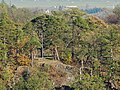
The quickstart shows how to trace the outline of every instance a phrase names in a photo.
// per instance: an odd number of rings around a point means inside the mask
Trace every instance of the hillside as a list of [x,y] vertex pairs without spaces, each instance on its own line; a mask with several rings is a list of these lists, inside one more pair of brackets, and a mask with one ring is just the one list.
[[107,23],[99,18],[93,15],[89,15],[77,8],[73,8],[62,11],[53,11],[49,14],[42,12],[33,13],[27,9],[19,9],[14,6],[10,8],[4,3],[0,3],[0,8],[1,12],[0,13],[0,90],[54,90],[52,89],[59,90],[119,90],[120,88],[120,40],[120,24],[115,24]]

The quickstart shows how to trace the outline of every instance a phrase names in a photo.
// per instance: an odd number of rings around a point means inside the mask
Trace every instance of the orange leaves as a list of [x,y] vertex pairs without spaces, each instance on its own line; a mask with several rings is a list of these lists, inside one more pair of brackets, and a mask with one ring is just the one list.
[[17,62],[21,65],[27,65],[28,66],[29,65],[31,61],[28,57],[23,54],[19,55],[17,57]]
[[108,26],[105,22],[97,17],[93,16],[89,16],[89,20],[91,23],[99,25],[101,27],[107,28]]

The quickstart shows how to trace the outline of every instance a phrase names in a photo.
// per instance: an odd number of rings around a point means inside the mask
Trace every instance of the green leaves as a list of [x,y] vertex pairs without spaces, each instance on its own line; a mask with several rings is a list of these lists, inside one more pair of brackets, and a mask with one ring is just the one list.
[[73,20],[74,25],[78,26],[79,28],[83,30],[84,29],[89,29],[88,23],[86,21],[83,17],[79,16],[78,15],[74,21]]
[[80,77],[77,78],[75,82],[75,83],[72,84],[72,87],[76,89],[74,90],[107,90],[105,88],[105,84],[103,82],[102,78],[98,76],[91,76],[88,74],[84,74],[86,75],[82,76],[82,80],[79,79]]
[[31,49],[40,48],[41,46],[41,44],[38,37],[36,36],[32,36],[32,38],[31,36],[29,40],[24,47],[26,49],[30,50]]

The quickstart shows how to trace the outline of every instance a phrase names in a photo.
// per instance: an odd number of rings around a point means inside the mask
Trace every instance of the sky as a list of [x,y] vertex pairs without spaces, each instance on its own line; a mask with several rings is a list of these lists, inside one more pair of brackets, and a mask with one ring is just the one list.
[[88,6],[86,7],[100,7],[111,8],[116,5],[120,3],[120,0],[3,0],[10,5],[10,2],[18,7],[46,7],[57,6],[61,6],[59,5],[64,6],[73,6],[84,7]]

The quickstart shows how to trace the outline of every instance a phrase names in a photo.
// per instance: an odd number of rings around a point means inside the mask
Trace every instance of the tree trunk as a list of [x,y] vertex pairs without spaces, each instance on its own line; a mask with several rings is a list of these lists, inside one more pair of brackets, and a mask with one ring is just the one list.
[[[71,57],[73,62],[75,61],[74,58],[75,60],[74,56],[75,58],[74,51],[75,39],[75,30],[74,32],[75,27],[72,21],[72,53],[71,51],[72,56],[73,57]],[[73,17],[72,19],[74,20],[76,18]]]
[[91,69],[90,75],[93,76],[93,73],[91,68],[90,71]]
[[58,60],[60,60],[58,52],[57,47],[55,47],[55,51],[57,59]]
[[30,59],[32,60],[31,65],[33,68],[34,56],[33,50],[30,50]]
[[84,60],[81,61],[81,67],[83,71],[84,65]]
[[[4,63],[6,64],[7,53],[5,51],[4,54]],[[4,39],[4,45],[5,47],[5,37]],[[5,49],[6,48],[4,48],[4,49]]]
[[42,54],[41,53],[42,56],[42,60],[44,58],[44,54],[43,50],[44,52],[43,44],[44,40],[43,39],[43,31],[41,36],[42,40],[42,46],[41,50]]
[[80,67],[80,73],[79,71],[80,75],[80,81],[81,79],[82,71],[82,67]]
[[33,68],[34,58],[34,54],[32,50],[31,57],[32,61],[31,64]]
[[55,48],[53,48],[53,55],[55,61],[56,59],[56,55]]

